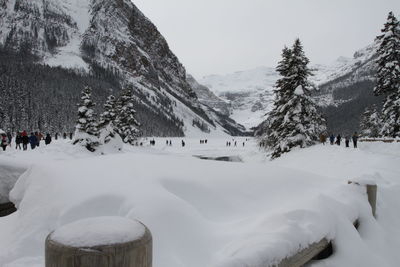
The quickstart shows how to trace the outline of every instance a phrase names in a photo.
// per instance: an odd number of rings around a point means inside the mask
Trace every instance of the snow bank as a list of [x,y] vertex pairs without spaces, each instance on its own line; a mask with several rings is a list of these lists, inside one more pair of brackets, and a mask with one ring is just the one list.
[[50,239],[67,246],[76,247],[89,247],[119,244],[125,243],[140,239],[145,233],[146,229],[140,222],[120,217],[97,217],[77,221],[63,226],[56,230],[51,234]]
[[28,168],[28,164],[26,164],[7,159],[1,158],[0,161],[0,204],[9,202],[9,194],[11,190],[14,186],[17,180]]
[[[396,248],[400,246],[399,214],[400,186],[398,182],[400,150],[398,144],[376,144],[356,150],[332,146],[317,146],[309,149],[297,150],[276,161],[264,161],[263,157],[250,156],[259,153],[255,143],[249,143],[243,148],[226,148],[224,141],[209,140],[209,146],[197,145],[198,140],[188,141],[185,148],[165,146],[163,139],[157,139],[155,148],[129,148],[125,153],[105,156],[87,157],[83,155],[77,160],[65,155],[63,160],[53,160],[54,155],[60,158],[62,154],[50,153],[46,162],[36,162],[18,181],[11,194],[12,200],[18,205],[18,211],[10,216],[0,219],[0,263],[4,266],[44,266],[43,247],[46,236],[54,230],[79,220],[105,216],[117,216],[142,221],[152,232],[154,243],[154,266],[170,267],[239,266],[261,266],[272,264],[325,237],[334,239],[335,255],[317,265],[324,266],[394,266],[400,261]],[[356,185],[346,185],[349,179],[363,177],[365,173],[378,184],[378,222],[373,218],[364,188]],[[192,157],[200,151],[205,155],[242,153],[245,163],[206,161]],[[357,217],[360,221],[360,233],[351,225]],[[398,152],[381,154],[385,150]]]

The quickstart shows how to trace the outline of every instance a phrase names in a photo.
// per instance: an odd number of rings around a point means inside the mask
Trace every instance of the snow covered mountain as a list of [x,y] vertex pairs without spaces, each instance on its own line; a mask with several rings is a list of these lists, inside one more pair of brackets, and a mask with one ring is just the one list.
[[[315,65],[311,66],[314,74],[311,79],[319,88],[314,97],[318,104],[324,111],[329,120],[329,129],[335,132],[350,131],[350,129],[358,130],[358,119],[365,107],[376,103],[380,103],[381,99],[373,96],[372,91],[374,82],[375,64],[375,53],[378,43],[374,43],[360,50],[355,53],[353,58],[340,57],[336,61],[329,65]],[[265,115],[272,109],[274,97],[273,89],[276,81],[279,77],[274,68],[264,67],[259,67],[254,69],[245,71],[241,71],[225,75],[212,75],[203,77],[199,82],[206,86],[219,97],[230,104],[230,109],[231,117],[244,126],[249,129],[258,125],[265,119]]]
[[248,129],[256,126],[264,120],[264,115],[272,109],[274,96],[273,91],[273,87],[278,77],[275,69],[267,67],[259,67],[251,70],[237,72],[225,75],[212,75],[203,77],[200,82],[229,104],[231,116],[234,120],[243,125]]
[[[191,86],[186,79],[186,70],[170,49],[167,42],[154,25],[130,0],[0,0],[0,45],[2,50],[23,53],[28,52],[36,57],[34,62],[64,69],[79,69],[81,74],[99,78],[99,73],[110,78],[117,79],[119,84],[110,89],[115,94],[119,87],[133,87],[137,100],[138,118],[142,125],[144,133],[148,135],[167,135],[200,134],[207,132],[241,134],[240,126],[230,121],[229,129],[237,128],[233,132],[222,125],[223,115],[202,104]],[[14,130],[19,127],[43,128],[43,123],[30,124],[11,121],[7,127]],[[67,126],[62,130],[72,130],[73,118],[64,119]],[[46,116],[46,125],[52,125],[51,116]],[[0,103],[6,111],[7,103]],[[98,90],[99,94],[107,94]],[[51,92],[56,95],[61,92]],[[94,87],[94,94],[98,93]],[[153,125],[158,124],[158,128]]]

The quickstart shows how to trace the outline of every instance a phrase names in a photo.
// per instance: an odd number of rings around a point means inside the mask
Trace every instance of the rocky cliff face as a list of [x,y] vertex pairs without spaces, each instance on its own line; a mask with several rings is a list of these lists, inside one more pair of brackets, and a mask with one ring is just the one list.
[[[220,132],[233,133],[227,129],[215,118],[221,115],[201,103],[193,89],[187,80],[185,69],[178,59],[169,48],[168,44],[152,22],[142,14],[130,0],[0,0],[0,44],[3,50],[22,51],[28,50],[39,58],[39,62],[52,66],[57,66],[82,70],[89,75],[95,75],[100,71],[110,73],[118,78],[122,87],[133,87],[139,107],[138,111],[144,127],[150,127],[151,123],[146,121],[147,110],[165,119],[176,132],[201,134],[206,128],[208,132]],[[161,128],[158,134],[153,125],[151,133],[158,135],[163,135]],[[204,126],[200,128],[195,126],[200,124]]]
[[67,45],[71,38],[78,30],[76,22],[54,1],[34,0],[29,1],[17,0],[0,0],[0,38],[2,45],[8,48],[17,49],[29,48],[32,49],[41,56],[45,53],[49,52],[58,47]]

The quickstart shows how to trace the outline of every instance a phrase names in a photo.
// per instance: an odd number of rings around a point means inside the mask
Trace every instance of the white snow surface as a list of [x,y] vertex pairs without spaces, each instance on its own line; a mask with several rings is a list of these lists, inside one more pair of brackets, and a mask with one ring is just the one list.
[[103,246],[117,244],[121,244],[133,241],[138,240],[145,234],[146,229],[140,222],[126,218],[114,216],[115,217],[100,217],[83,219],[63,226],[57,229],[51,234],[50,239],[64,245],[74,247],[88,247]]
[[[312,266],[397,266],[400,261],[398,250],[400,243],[400,185],[399,181],[400,143],[361,143],[359,149],[347,149],[343,147],[318,145],[307,149],[298,149],[273,162],[267,159],[264,152],[260,151],[255,140],[247,141],[243,138],[229,139],[232,143],[236,140],[238,147],[225,147],[228,137],[209,139],[207,145],[199,145],[199,139],[184,139],[187,145],[182,149],[179,138],[172,139],[172,146],[165,146],[166,139],[156,138],[156,147],[147,146],[148,140],[144,140],[145,147],[124,147],[123,152],[102,156],[94,155],[77,146],[73,146],[62,140],[38,150],[24,152],[11,150],[0,154],[0,161],[10,165],[28,162],[30,166],[18,180],[9,196],[18,208],[18,212],[0,219],[0,266],[12,267],[21,266],[44,266],[44,240],[49,233],[63,226],[80,220],[108,216],[118,216],[143,222],[152,232],[154,244],[154,267],[255,266],[268,266],[325,237],[334,241],[335,254],[326,260],[313,263]],[[378,184],[377,219],[373,218],[364,187],[347,184],[348,180],[369,181]],[[194,156],[216,157],[227,156],[243,162],[224,162],[200,159]],[[351,225],[357,218],[360,222],[359,232]]]

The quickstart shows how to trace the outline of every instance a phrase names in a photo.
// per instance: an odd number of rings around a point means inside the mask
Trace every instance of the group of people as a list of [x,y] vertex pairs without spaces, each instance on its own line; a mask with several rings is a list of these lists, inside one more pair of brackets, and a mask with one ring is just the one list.
[[[357,148],[359,136],[357,132],[354,132],[353,136],[347,135],[344,137],[345,146],[346,148],[350,147],[350,143],[352,140],[354,148]],[[336,137],[333,133],[329,137],[330,144],[332,145],[336,144],[336,145],[340,146],[343,139],[343,138],[339,133]],[[325,134],[321,134],[320,137],[320,141],[324,146],[327,141],[327,137]]]
[[51,135],[48,132],[45,137],[41,132],[31,132],[30,135],[24,130],[24,131],[16,133],[15,138],[13,136],[10,132],[1,134],[1,146],[4,152],[5,150],[6,152],[7,146],[11,147],[12,143],[12,140],[15,139],[15,150],[19,150],[17,149],[27,151],[28,147],[29,144],[32,150],[40,146],[41,141],[44,140],[45,144],[45,145],[49,145],[52,141]]

